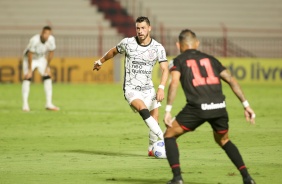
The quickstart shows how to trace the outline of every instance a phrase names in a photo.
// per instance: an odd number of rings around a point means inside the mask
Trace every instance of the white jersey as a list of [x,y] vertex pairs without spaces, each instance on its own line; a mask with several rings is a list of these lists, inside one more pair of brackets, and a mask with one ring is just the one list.
[[29,51],[33,53],[33,59],[39,59],[45,56],[48,51],[54,51],[56,48],[55,40],[54,36],[50,35],[45,43],[42,43],[40,38],[40,34],[36,34],[38,35],[34,35],[30,40],[29,43],[26,48],[24,52],[24,56],[26,56],[27,52]]
[[164,47],[159,43],[152,38],[151,41],[148,45],[142,45],[138,44],[138,40],[137,37],[132,37],[130,38],[124,38],[116,47],[119,53],[125,53],[125,67],[124,86],[124,90],[133,89],[141,91],[146,90],[153,88],[152,76],[153,68],[156,62],[167,62],[166,53]]

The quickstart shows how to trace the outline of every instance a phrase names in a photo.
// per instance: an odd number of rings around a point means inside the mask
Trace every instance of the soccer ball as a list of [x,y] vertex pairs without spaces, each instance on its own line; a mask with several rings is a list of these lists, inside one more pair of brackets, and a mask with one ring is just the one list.
[[166,157],[165,144],[163,140],[160,140],[158,141],[153,144],[153,150],[152,148],[153,153],[156,158],[168,158]]

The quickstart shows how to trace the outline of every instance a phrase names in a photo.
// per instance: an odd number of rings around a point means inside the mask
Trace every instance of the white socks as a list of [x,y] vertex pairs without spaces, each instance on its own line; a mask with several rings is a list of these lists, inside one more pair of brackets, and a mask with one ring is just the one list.
[[[161,129],[157,121],[151,116],[145,120],[146,123],[148,127],[149,127],[153,134],[154,134],[158,137],[163,140],[164,139],[162,130]],[[150,139],[151,141],[151,136]],[[153,139],[155,139],[154,137]]]
[[32,83],[28,80],[23,80],[22,87],[22,94],[23,106],[23,110],[29,110],[28,100],[30,88],[30,83]]
[[50,79],[45,79],[44,82],[44,89],[46,96],[46,107],[51,107],[53,106],[52,101],[52,80]]
[[149,133],[149,146],[148,150],[151,151],[153,148],[153,144],[158,141],[158,136],[150,130]]

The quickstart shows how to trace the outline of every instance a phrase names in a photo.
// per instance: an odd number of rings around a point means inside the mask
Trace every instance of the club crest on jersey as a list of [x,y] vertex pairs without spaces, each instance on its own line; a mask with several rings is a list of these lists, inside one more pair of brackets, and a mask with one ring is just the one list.
[[148,56],[150,60],[153,60],[156,56],[154,51],[152,50],[148,50]]

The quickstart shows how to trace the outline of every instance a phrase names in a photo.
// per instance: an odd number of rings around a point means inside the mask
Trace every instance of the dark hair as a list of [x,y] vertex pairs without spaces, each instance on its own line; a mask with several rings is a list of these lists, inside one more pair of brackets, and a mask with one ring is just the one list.
[[53,29],[49,26],[45,26],[41,29],[43,30],[47,30],[51,31]]
[[184,31],[183,29],[179,35],[179,37],[178,37],[180,42],[186,40],[187,38],[187,37],[195,39],[197,39],[197,38],[196,34],[192,31],[188,29],[184,29]]
[[149,21],[148,17],[141,16],[136,19],[136,23],[146,22],[150,27],[150,19]]

